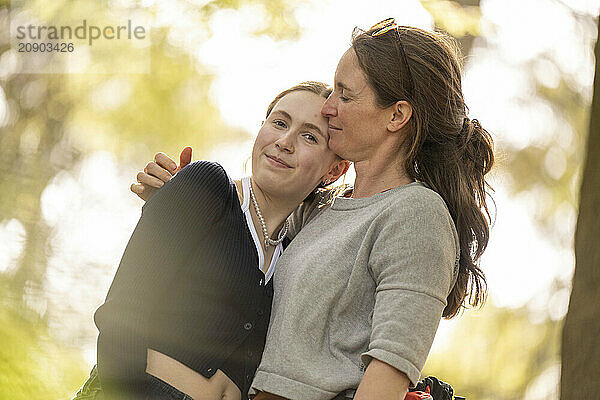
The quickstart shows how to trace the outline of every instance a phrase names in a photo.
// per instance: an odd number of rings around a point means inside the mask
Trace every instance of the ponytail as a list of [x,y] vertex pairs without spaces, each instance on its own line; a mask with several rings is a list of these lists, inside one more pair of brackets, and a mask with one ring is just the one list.
[[[484,303],[487,291],[485,277],[480,267],[480,258],[487,246],[489,238],[489,223],[491,216],[486,200],[492,190],[484,176],[491,170],[494,161],[493,142],[491,135],[482,127],[477,119],[470,120],[465,116],[461,131],[457,138],[460,143],[454,167],[449,169],[446,176],[438,184],[438,190],[444,192],[442,196],[448,205],[459,235],[460,247],[460,266],[457,280],[447,299],[447,304],[443,317],[450,318],[456,315],[465,301],[468,292],[467,304],[474,306]],[[458,183],[457,190],[452,190],[450,179],[457,179]],[[456,178],[451,176],[457,174]]]

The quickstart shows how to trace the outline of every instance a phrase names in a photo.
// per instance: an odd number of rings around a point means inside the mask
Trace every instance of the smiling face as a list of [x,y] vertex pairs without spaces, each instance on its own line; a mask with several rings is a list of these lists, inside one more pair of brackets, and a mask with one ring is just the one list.
[[322,114],[329,119],[329,147],[343,158],[356,162],[367,160],[377,154],[378,149],[390,138],[386,127],[390,121],[390,111],[377,105],[374,91],[368,83],[365,75],[359,64],[355,51],[351,48],[341,57],[336,70],[334,82],[334,91],[323,105]]
[[325,98],[313,93],[301,90],[288,93],[278,101],[262,126],[255,141],[252,154],[252,173],[254,181],[264,190],[279,196],[304,198],[321,182],[329,178],[328,172],[339,160],[335,153],[329,149],[328,144],[329,137],[327,119],[320,114]]

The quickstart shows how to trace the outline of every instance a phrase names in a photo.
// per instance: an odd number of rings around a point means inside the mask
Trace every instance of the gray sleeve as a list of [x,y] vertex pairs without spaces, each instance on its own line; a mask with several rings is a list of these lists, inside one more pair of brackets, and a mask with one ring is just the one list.
[[362,361],[367,366],[372,358],[376,358],[405,373],[411,381],[411,385],[416,385],[433,341],[453,280],[453,272],[458,250],[458,245],[453,223],[442,199],[435,195],[397,203],[376,218],[373,227],[375,237],[369,262],[369,267],[377,286],[370,341],[368,351],[362,354]]

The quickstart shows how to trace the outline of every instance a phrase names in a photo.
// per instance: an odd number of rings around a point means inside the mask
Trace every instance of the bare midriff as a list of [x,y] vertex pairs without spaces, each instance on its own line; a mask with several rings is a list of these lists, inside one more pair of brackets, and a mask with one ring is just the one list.
[[164,354],[152,349],[147,349],[147,365],[146,372],[158,378],[191,397],[195,400],[241,400],[241,392],[235,383],[225,374],[219,369],[211,378],[207,378],[176,360]]
[[290,400],[288,399],[271,393],[265,392],[258,392],[256,396],[252,399],[255,400]]

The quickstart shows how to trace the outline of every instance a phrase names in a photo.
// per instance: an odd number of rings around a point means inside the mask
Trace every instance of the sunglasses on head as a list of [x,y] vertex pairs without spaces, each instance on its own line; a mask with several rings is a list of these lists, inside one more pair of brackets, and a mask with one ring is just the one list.
[[401,33],[399,27],[396,23],[394,18],[388,18],[372,26],[367,33],[372,37],[377,37],[385,34],[389,32],[394,32],[396,36],[396,45],[404,66],[406,73],[409,93],[414,94],[414,85],[410,68],[404,47],[402,43]]

